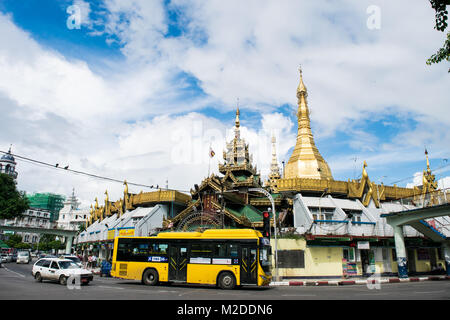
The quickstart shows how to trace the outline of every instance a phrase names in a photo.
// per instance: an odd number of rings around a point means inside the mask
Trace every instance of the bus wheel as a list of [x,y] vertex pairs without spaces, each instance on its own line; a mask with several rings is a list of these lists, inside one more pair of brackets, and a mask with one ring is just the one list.
[[152,269],[148,269],[144,272],[143,276],[142,281],[145,285],[149,285],[151,286],[156,285],[159,281],[158,273],[156,270]]
[[220,274],[218,281],[219,287],[223,289],[228,290],[234,289],[234,288],[236,285],[236,280],[233,274],[229,272],[224,272]]

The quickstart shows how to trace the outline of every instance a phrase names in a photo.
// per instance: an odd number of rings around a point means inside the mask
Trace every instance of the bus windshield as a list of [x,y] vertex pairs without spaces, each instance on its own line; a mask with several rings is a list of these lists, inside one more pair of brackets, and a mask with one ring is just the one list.
[[270,242],[267,238],[261,238],[260,256],[260,260],[261,266],[263,270],[266,274],[271,274],[272,262],[272,256]]

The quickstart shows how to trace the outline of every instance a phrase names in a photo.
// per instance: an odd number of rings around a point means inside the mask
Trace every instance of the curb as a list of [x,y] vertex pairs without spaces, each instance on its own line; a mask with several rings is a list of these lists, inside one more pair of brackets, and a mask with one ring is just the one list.
[[398,278],[381,279],[377,279],[357,280],[331,280],[327,281],[319,280],[299,281],[295,280],[289,281],[281,281],[271,282],[268,286],[336,286],[355,285],[359,285],[391,283],[417,282],[426,281],[435,281],[450,280],[450,276],[429,276],[427,277]]

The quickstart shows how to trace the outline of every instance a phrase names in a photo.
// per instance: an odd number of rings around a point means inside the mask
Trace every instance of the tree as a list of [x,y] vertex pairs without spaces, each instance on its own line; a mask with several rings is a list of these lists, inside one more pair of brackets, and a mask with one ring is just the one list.
[[[444,32],[448,25],[447,21],[448,17],[448,12],[445,7],[450,4],[450,0],[429,0],[432,7],[436,12],[435,18],[436,20],[435,26],[434,28],[439,31]],[[448,32],[443,47],[438,50],[436,54],[432,55],[427,61],[427,65],[430,65],[434,63],[438,63],[444,60],[450,61],[450,32]],[[450,67],[448,71],[450,74]]]
[[22,236],[15,234],[10,236],[9,237],[5,242],[10,248],[16,248],[17,245],[22,242]]
[[0,219],[12,219],[21,216],[29,207],[29,201],[24,192],[18,191],[14,179],[8,175],[0,173]]

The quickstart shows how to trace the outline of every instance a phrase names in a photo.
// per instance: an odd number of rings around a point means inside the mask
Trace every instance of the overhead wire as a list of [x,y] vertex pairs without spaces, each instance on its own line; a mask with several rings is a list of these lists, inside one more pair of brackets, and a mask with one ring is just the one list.
[[[69,172],[78,175],[82,175],[97,179],[109,181],[123,184],[125,180],[121,180],[117,179],[90,173],[78,170],[71,169],[67,166],[65,167],[38,160],[23,156],[0,150],[0,153],[7,154],[11,155],[19,160],[36,165],[53,169],[60,170],[64,172]],[[127,181],[127,184],[132,186],[143,187],[152,189],[185,192],[190,192],[190,191],[174,189],[158,187],[160,186],[158,184],[156,188],[154,185],[148,185],[137,183]]]

